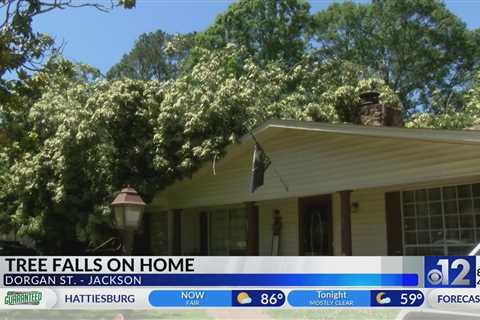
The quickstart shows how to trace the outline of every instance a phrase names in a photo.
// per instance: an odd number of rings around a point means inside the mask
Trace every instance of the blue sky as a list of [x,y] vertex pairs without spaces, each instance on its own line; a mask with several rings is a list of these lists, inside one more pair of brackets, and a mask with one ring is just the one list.
[[[68,59],[79,62],[87,63],[98,68],[104,72],[121,59],[122,55],[131,49],[136,38],[142,33],[154,31],[160,29],[170,33],[184,33],[194,31],[202,31],[214,21],[216,15],[224,11],[232,1],[220,0],[137,0],[137,7],[131,10],[127,10],[118,8],[109,13],[100,12],[90,8],[73,9],[51,12],[37,17],[33,24],[36,31],[49,33],[65,45],[64,54]],[[480,12],[480,1],[474,0],[452,0],[446,2],[447,7],[458,16],[472,29],[480,27],[480,20],[477,16]],[[313,13],[325,8],[333,1],[320,1],[310,1]]]

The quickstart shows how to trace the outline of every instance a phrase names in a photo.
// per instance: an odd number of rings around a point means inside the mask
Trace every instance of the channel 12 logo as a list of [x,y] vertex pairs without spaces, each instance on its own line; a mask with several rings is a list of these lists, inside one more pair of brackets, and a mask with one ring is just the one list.
[[425,268],[424,272],[425,276],[425,288],[472,288],[476,287],[476,257],[472,256],[464,257],[447,256],[443,257],[431,257],[425,256]]

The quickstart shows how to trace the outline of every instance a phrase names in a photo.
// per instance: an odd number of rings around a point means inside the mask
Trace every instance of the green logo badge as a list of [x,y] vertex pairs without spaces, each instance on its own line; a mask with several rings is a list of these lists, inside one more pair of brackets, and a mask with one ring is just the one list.
[[39,305],[42,299],[42,292],[36,291],[8,291],[5,297],[5,304],[8,305]]

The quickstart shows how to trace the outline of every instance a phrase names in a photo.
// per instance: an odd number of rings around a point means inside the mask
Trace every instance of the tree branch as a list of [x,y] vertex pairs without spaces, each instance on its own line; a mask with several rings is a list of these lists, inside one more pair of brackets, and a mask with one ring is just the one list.
[[77,8],[90,7],[103,12],[109,12],[119,5],[112,0],[108,1],[109,5],[101,2],[89,2],[87,1],[83,2],[71,0],[40,1],[37,8],[32,8],[33,4],[29,1],[25,0],[5,0],[0,8],[5,8],[5,19],[1,26],[2,29],[10,24],[15,16],[24,17],[33,17],[56,9]]

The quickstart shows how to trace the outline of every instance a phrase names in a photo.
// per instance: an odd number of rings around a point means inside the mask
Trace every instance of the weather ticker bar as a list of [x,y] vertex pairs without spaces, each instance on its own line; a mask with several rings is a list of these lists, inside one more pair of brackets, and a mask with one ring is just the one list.
[[475,257],[0,257],[0,309],[151,309],[172,308],[179,309],[202,308],[269,308],[278,309],[363,308],[440,309],[479,309],[480,301],[480,264]]

